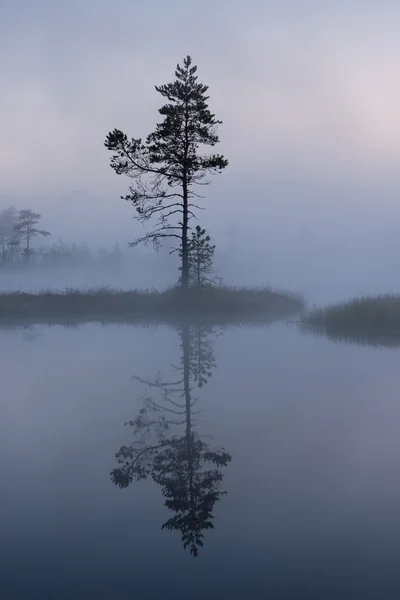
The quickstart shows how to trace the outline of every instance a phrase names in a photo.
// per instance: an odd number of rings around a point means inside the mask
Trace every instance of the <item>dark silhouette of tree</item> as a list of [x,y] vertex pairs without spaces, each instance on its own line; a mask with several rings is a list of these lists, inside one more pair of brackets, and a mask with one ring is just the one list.
[[[71,244],[60,239],[59,241],[50,245],[46,244],[35,248],[34,255],[35,260],[29,263],[39,267],[55,267],[59,268],[86,267],[97,267],[101,269],[107,268],[115,270],[122,266],[125,257],[117,243],[110,251],[106,248],[101,248],[97,255],[92,254],[86,242],[78,246],[75,242]],[[21,258],[32,257],[33,252],[31,247],[25,248],[21,257],[21,241],[26,243],[26,232],[25,227],[31,227],[24,222],[22,229],[23,235],[20,231],[20,221],[13,225],[10,233],[10,223],[4,218],[2,222],[2,213],[0,213],[0,265],[6,267],[17,266]],[[39,230],[34,226],[36,233],[30,229],[28,234],[31,238],[48,233]],[[19,213],[15,211],[17,218]]]
[[[182,355],[180,366],[172,367],[178,375],[176,379],[166,382],[158,375],[152,380],[135,377],[136,380],[159,392],[161,398],[155,399],[146,393],[141,399],[143,405],[135,419],[127,423],[132,427],[133,441],[129,446],[123,446],[115,456],[119,466],[110,473],[113,483],[121,488],[126,488],[135,480],[146,479],[149,475],[161,487],[166,506],[175,514],[162,525],[162,529],[179,530],[184,548],[189,548],[192,555],[197,556],[199,548],[203,546],[204,531],[213,528],[213,509],[215,504],[226,492],[219,490],[223,477],[221,470],[232,458],[225,450],[213,448],[195,431],[195,416],[198,412],[193,409],[199,398],[193,398],[193,384],[202,387],[207,381],[204,373],[208,374],[216,365],[210,344],[205,351],[195,345],[207,338],[196,334],[196,328],[185,324],[180,330]],[[183,425],[185,432],[179,435],[179,429]]]
[[[210,244],[211,239],[204,229],[197,225],[188,241],[189,280],[189,287],[194,288],[200,288],[207,287],[220,281],[220,278],[216,277],[214,273],[213,261],[214,259],[215,245]],[[179,248],[179,255],[182,259],[182,250]],[[182,265],[178,268],[182,272]],[[181,284],[181,277],[178,282]]]
[[55,243],[50,246],[46,245],[41,247],[37,249],[36,254],[37,264],[45,266],[54,266],[52,265],[63,266],[68,265],[71,260],[71,249],[69,245],[61,239],[56,243]]
[[14,227],[17,221],[17,210],[13,205],[0,213],[0,241],[1,263],[3,267],[11,258],[10,248],[13,244],[15,237]]
[[106,148],[114,153],[111,160],[111,166],[117,174],[126,174],[134,180],[134,184],[130,186],[128,195],[121,197],[133,203],[137,213],[136,218],[143,224],[151,220],[155,221],[153,230],[131,243],[131,247],[142,242],[152,242],[157,249],[165,238],[178,238],[181,251],[181,288],[186,289],[189,284],[188,240],[189,220],[195,216],[194,210],[200,207],[193,203],[193,198],[202,198],[194,189],[194,185],[205,185],[210,182],[205,180],[208,173],[220,173],[229,163],[223,156],[217,154],[203,155],[199,153],[199,146],[214,146],[220,141],[216,132],[217,125],[222,123],[209,111],[206,94],[209,87],[197,82],[197,67],[192,65],[191,57],[187,56],[184,60],[183,66],[177,65],[175,73],[176,79],[173,83],[154,87],[168,102],[158,110],[165,119],[156,126],[155,131],[148,135],[144,143],[141,138],[128,139],[127,135],[120,130],[116,129],[109,133],[105,142]]
[[46,237],[50,235],[48,231],[38,229],[37,226],[41,218],[41,215],[30,210],[28,209],[19,211],[18,220],[14,227],[14,231],[18,233],[25,243],[25,246],[23,250],[23,255],[27,264],[29,261],[30,257],[33,253],[31,246],[31,242],[33,238],[40,236]]

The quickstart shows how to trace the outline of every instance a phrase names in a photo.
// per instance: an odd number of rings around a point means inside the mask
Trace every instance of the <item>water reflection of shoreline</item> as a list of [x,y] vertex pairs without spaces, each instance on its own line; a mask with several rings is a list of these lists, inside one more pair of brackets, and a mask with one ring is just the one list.
[[[146,392],[140,399],[142,405],[136,417],[127,423],[132,429],[133,441],[128,445],[122,446],[116,455],[117,466],[110,474],[112,482],[121,488],[126,488],[134,481],[151,477],[161,488],[165,506],[175,514],[162,525],[163,529],[180,531],[183,545],[195,556],[203,545],[204,531],[213,528],[213,511],[215,503],[226,493],[219,488],[223,478],[222,468],[231,461],[231,457],[225,450],[213,447],[197,432],[195,418],[199,411],[197,405],[199,398],[193,396],[193,391],[206,385],[216,365],[213,349],[213,341],[216,334],[212,327],[183,325],[178,328],[180,338],[181,358],[179,366],[172,366],[173,377],[169,380],[164,380],[159,373],[152,379],[134,378],[146,386]],[[156,394],[150,396],[149,389]]]

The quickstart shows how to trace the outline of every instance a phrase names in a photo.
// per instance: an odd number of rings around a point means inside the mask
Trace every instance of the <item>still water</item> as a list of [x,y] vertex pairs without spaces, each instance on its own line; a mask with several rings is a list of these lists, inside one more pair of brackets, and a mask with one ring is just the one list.
[[169,327],[96,326],[39,328],[0,333],[1,365],[0,472],[1,478],[0,599],[109,600],[241,598],[247,599],[286,598],[344,599],[400,597],[399,551],[400,547],[400,375],[398,351],[339,344],[299,333],[295,328],[279,323],[266,327],[209,328],[183,325],[175,330]]

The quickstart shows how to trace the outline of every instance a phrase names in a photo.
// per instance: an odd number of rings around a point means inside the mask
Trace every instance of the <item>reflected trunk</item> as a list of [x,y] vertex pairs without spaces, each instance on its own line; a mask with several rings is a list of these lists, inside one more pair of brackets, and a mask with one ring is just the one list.
[[[214,333],[211,329],[194,327],[184,324],[179,329],[182,355],[179,367],[173,368],[180,374],[178,378],[167,382],[158,375],[153,379],[134,378],[139,382],[161,394],[161,399],[144,394],[141,399],[143,405],[135,419],[128,423],[133,428],[134,441],[128,446],[123,446],[116,455],[119,466],[112,471],[111,478],[114,484],[126,489],[134,480],[144,479],[149,476],[161,487],[166,506],[175,514],[163,524],[161,528],[180,531],[183,544],[196,557],[199,547],[203,546],[204,530],[213,528],[213,507],[224,493],[218,488],[223,478],[221,469],[230,462],[231,456],[222,449],[216,449],[207,444],[196,430],[194,406],[198,399],[192,397],[192,387],[197,384],[198,389],[208,382],[212,367],[216,367],[210,336]],[[179,436],[179,429],[184,426],[184,434]]]

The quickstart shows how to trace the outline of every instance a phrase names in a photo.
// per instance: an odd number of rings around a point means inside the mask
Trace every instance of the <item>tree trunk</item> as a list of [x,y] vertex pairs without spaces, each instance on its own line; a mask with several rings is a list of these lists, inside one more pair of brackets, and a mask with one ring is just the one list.
[[189,286],[189,271],[188,248],[188,194],[186,180],[183,185],[183,208],[182,231],[182,265],[181,290],[187,290]]
[[189,212],[188,203],[189,199],[188,194],[188,164],[189,138],[188,127],[189,119],[188,96],[186,97],[185,106],[184,135],[185,136],[184,147],[183,172],[182,190],[183,194],[182,237],[182,267],[181,290],[187,290],[189,286],[189,268],[188,245],[188,226]]
[[[191,416],[191,409],[192,403],[191,399],[190,376],[191,344],[190,346],[190,326],[185,323],[182,328],[183,371],[184,388],[185,404],[186,430],[186,442],[187,452],[188,472],[189,494],[190,512],[190,516],[195,516],[195,497],[193,485],[194,479],[193,443]],[[195,556],[197,554],[196,548],[194,549]]]
[[190,356],[191,352],[190,337],[189,325],[185,324],[181,328],[183,359],[183,374],[184,392],[185,400],[186,422],[186,433],[188,437],[190,437],[191,431],[191,400],[190,377]]

